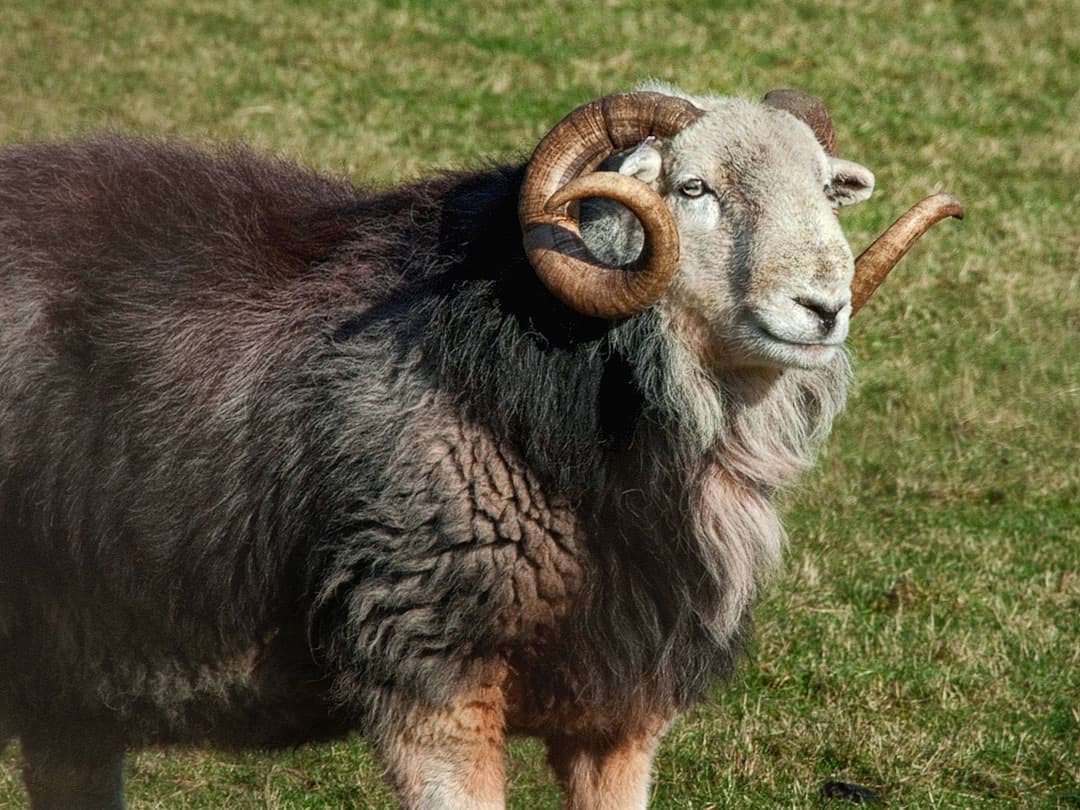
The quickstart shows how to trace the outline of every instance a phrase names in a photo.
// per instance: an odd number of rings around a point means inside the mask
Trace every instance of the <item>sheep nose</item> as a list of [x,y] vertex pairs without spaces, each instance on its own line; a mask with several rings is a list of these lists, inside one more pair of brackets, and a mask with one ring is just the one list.
[[831,332],[835,324],[838,315],[847,302],[825,302],[813,299],[797,298],[795,302],[816,315],[821,325],[822,330],[826,333]]

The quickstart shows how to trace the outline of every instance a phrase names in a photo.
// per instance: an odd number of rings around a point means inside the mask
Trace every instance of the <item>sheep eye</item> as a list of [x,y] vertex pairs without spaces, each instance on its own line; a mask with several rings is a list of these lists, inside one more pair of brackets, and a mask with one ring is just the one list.
[[693,178],[684,182],[680,187],[680,193],[687,197],[694,198],[702,196],[706,189],[705,183],[700,178]]

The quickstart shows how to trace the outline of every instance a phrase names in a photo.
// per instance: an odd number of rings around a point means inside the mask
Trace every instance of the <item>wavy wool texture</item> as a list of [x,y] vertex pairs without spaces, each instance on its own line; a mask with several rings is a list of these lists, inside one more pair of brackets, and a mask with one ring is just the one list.
[[655,694],[681,708],[696,699],[711,677],[723,673],[737,650],[759,585],[778,559],[786,536],[772,499],[814,461],[817,450],[843,406],[850,368],[844,355],[821,371],[733,372],[721,378],[703,370],[661,324],[645,337],[641,325],[627,328],[636,351],[644,409],[630,446],[613,468],[608,508],[619,529],[613,545],[600,552],[603,589],[586,601],[586,626],[597,626],[593,639],[606,639],[598,648],[583,636],[578,654],[596,653],[589,670],[608,673],[609,689],[644,676],[658,688]]

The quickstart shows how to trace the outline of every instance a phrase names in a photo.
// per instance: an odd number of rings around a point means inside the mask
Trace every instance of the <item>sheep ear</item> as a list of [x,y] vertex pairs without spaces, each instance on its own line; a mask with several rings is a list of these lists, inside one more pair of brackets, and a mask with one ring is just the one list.
[[650,136],[628,153],[622,161],[618,168],[619,173],[633,177],[647,184],[654,184],[661,174],[663,163],[662,147],[659,139],[654,136]]
[[846,206],[864,201],[870,197],[874,187],[875,179],[872,172],[859,164],[838,158],[829,157],[831,179],[825,189],[827,198],[838,206]]

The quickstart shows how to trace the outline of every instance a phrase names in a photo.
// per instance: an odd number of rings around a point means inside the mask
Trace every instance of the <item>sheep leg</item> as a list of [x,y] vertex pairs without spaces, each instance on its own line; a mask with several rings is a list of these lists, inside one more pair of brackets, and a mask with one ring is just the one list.
[[504,754],[505,736],[504,719],[505,699],[499,686],[490,685],[472,689],[441,708],[412,704],[395,713],[394,727],[376,743],[403,804],[409,810],[502,810],[504,806]]
[[652,763],[663,726],[659,724],[651,729],[625,733],[615,737],[563,736],[548,738],[548,759],[564,790],[566,810],[643,810],[647,807]]
[[[50,739],[46,741],[23,737],[21,742],[24,761],[23,775],[32,810],[123,810],[123,774],[124,750],[104,745],[97,747],[92,744],[74,743],[69,740]],[[74,731],[67,736],[74,736],[79,733]]]

